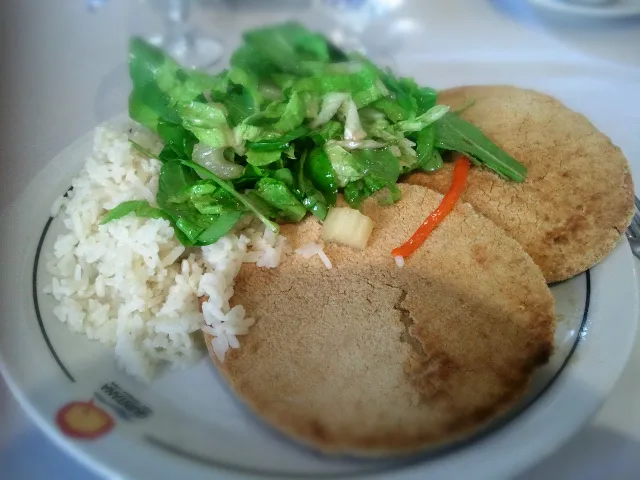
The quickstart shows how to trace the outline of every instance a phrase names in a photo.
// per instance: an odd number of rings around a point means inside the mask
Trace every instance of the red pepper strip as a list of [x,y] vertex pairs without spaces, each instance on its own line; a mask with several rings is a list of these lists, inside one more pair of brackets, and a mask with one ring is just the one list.
[[453,175],[453,180],[450,188],[443,198],[439,206],[430,214],[407,242],[392,251],[392,256],[408,257],[419,248],[430,234],[444,219],[451,211],[460,197],[465,187],[468,171],[470,167],[470,160],[464,156],[459,156],[455,163]]

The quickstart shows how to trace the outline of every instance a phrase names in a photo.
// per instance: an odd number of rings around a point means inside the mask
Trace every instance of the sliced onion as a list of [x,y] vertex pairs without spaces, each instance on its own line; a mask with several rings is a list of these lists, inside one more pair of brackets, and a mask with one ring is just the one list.
[[417,157],[417,154],[413,147],[417,144],[414,142],[406,138],[404,138],[400,140],[398,144],[400,149],[404,154],[409,155],[413,157]]
[[243,137],[242,139],[242,134],[237,126],[233,131],[233,147],[236,153],[241,156],[246,154],[245,143]]
[[337,93],[329,93],[324,96],[322,102],[322,106],[317,117],[311,125],[312,128],[316,128],[323,125],[332,119],[344,102],[349,99],[349,94],[345,93]]
[[305,102],[305,117],[310,119],[314,119],[318,117],[320,108],[318,99],[314,96],[309,96]]
[[397,145],[394,145],[390,147],[390,151],[394,156],[398,158],[401,157],[402,153],[400,149]]
[[402,121],[398,123],[399,128],[405,132],[419,131],[435,122],[447,114],[450,109],[450,106],[440,105],[435,105],[426,112],[413,120]]
[[282,91],[279,87],[274,84],[266,83],[260,85],[259,89],[262,94],[266,99],[273,100],[277,101],[282,100],[283,96]]
[[244,167],[228,161],[224,157],[224,148],[219,148],[215,149],[209,146],[199,143],[194,146],[192,157],[195,162],[209,169],[217,176],[222,179],[234,179],[243,175]]
[[369,217],[354,209],[346,207],[335,207],[330,209],[323,224],[321,232],[322,239],[327,242],[342,244],[358,250],[364,250],[374,227],[374,223]]
[[385,114],[379,110],[371,107],[363,107],[359,112],[360,118],[365,120],[374,121],[387,118]]
[[356,106],[352,99],[349,99],[344,105],[345,120],[344,135],[345,140],[351,140],[358,141],[362,140],[366,137],[366,133],[362,127]]

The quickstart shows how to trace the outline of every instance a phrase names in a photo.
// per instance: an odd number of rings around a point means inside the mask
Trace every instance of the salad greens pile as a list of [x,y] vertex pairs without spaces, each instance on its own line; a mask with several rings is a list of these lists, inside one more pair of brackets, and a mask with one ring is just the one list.
[[[103,223],[134,212],[138,216],[165,218],[172,222],[179,240],[186,245],[209,245],[224,235],[246,214],[254,214],[272,230],[278,231],[278,222],[298,222],[309,212],[323,220],[340,192],[354,208],[374,194],[382,204],[400,200],[399,176],[415,170],[434,171],[443,165],[442,152],[457,151],[508,179],[523,182],[527,169],[486,138],[480,130],[437,102],[436,90],[418,85],[410,78],[398,78],[389,70],[381,69],[362,56],[342,52],[322,37],[293,22],[246,32],[243,44],[233,53],[229,69],[215,75],[182,68],[159,49],[136,37],[130,41],[129,64],[133,87],[129,102],[130,117],[159,135],[165,146],[156,157],[162,162],[156,208],[143,201],[125,202],[110,212]],[[149,155],[141,145],[133,145]]]

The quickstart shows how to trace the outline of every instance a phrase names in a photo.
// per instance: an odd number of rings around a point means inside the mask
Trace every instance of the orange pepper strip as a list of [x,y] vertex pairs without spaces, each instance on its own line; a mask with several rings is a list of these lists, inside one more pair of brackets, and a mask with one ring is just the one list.
[[453,175],[453,180],[450,188],[443,198],[440,204],[425,220],[407,242],[392,251],[392,256],[408,257],[420,247],[431,233],[444,219],[452,210],[460,197],[465,187],[467,176],[470,166],[470,160],[464,156],[459,156],[455,163]]

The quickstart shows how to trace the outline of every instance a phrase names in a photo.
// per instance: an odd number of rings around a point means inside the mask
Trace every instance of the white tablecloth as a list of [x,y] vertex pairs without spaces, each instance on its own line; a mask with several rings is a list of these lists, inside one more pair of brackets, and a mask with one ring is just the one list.
[[[0,208],[13,200],[42,166],[66,145],[98,123],[126,109],[127,82],[125,65],[127,38],[132,33],[150,33],[162,27],[156,17],[138,14],[148,10],[143,1],[112,0],[95,14],[88,13],[83,0],[24,0],[0,3],[0,162]],[[574,19],[541,16],[522,1],[435,0],[408,3],[397,13],[412,21],[405,24],[411,35],[422,35],[426,42],[406,42],[401,47],[405,53],[428,51],[458,59],[490,52],[494,55],[518,52],[524,57],[554,59],[560,63],[585,62],[622,72],[640,81],[640,19],[615,22],[579,22]],[[551,457],[519,478],[525,480],[540,478],[595,479],[631,479],[640,477],[640,348],[639,341],[623,377],[595,419],[567,445]],[[8,479],[93,479],[95,475],[76,463],[41,434],[22,411],[0,378],[0,477]],[[241,14],[221,8],[195,19],[204,28],[220,32],[228,43],[235,43],[241,29],[259,22],[283,19],[283,14],[275,7]],[[639,139],[635,144],[621,145],[631,160],[635,183],[640,186],[640,143]],[[631,126],[626,124],[640,139],[640,112]],[[295,15],[304,15],[304,5],[294,7]]]

